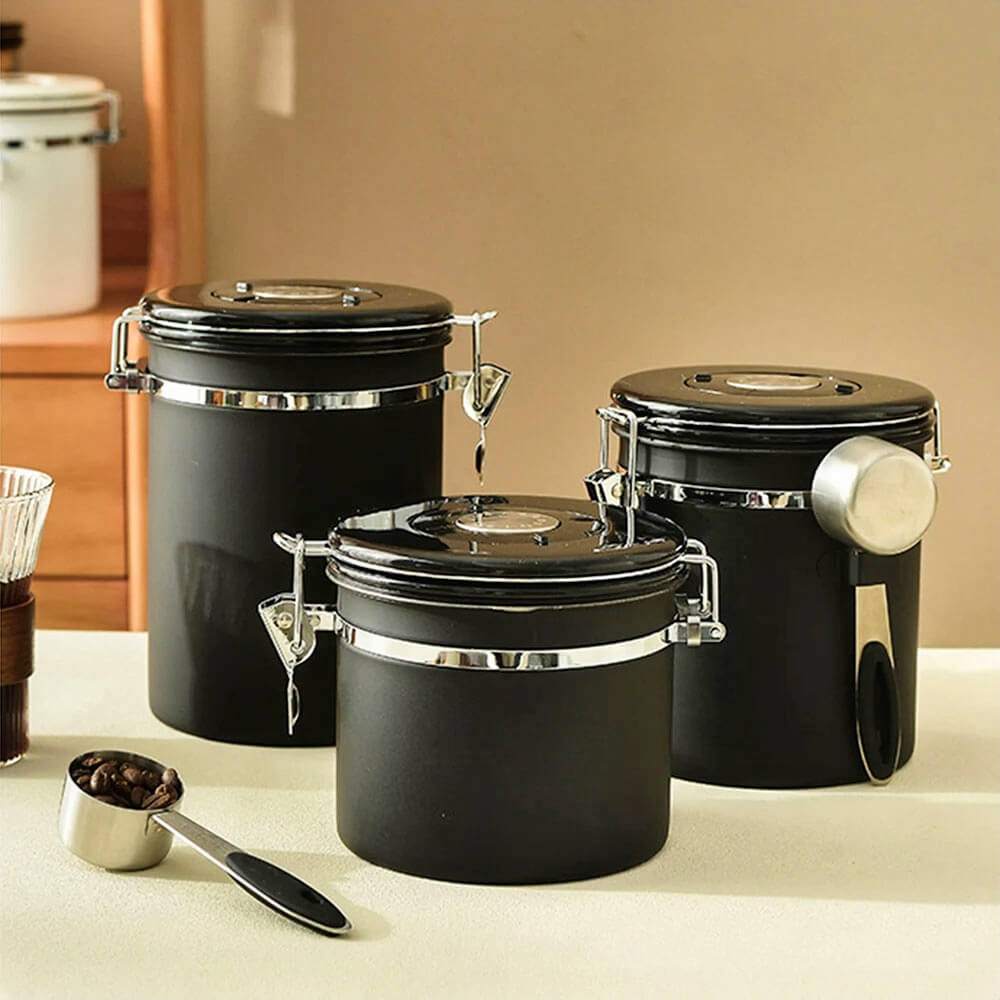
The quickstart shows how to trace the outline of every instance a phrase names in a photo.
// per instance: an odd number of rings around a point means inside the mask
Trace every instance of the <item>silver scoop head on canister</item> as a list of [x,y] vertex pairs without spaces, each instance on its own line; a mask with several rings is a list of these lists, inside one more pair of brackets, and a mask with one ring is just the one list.
[[141,755],[114,749],[82,753],[70,762],[65,775],[58,822],[60,839],[69,850],[85,861],[109,870],[141,870],[158,864],[168,853],[175,834],[223,871],[250,895],[285,917],[321,933],[334,936],[351,931],[351,922],[331,901],[298,878],[260,858],[249,854],[174,810],[185,791],[178,778],[178,799],[160,809],[134,809],[102,801],[77,785],[72,775],[89,756],[132,764],[159,775],[166,770],[160,762]]
[[830,450],[816,469],[812,485],[813,513],[824,532],[846,544],[879,555],[894,555],[909,549],[921,539],[929,527],[936,509],[937,493],[932,470],[921,456],[890,442],[867,435],[846,439]]

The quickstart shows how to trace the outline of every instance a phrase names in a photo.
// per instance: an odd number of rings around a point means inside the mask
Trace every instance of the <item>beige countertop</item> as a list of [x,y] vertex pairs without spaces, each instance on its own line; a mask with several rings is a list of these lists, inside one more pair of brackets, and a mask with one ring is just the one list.
[[[1000,650],[924,650],[920,658],[918,746],[913,760],[884,788],[861,786],[790,792],[760,792],[673,782],[673,822],[667,848],[645,865],[615,876],[559,886],[497,888],[439,883],[380,870],[349,854],[337,837],[333,814],[333,751],[259,749],[212,743],[173,731],[152,718],[145,701],[145,637],[138,633],[42,632],[37,636],[37,669],[31,683],[33,745],[28,757],[0,774],[0,993],[15,998],[302,997],[707,997],[999,997],[1000,981]],[[237,889],[224,874],[178,842],[159,868],[119,875],[92,868],[63,849],[55,830],[64,765],[79,752],[104,746],[135,750],[177,767],[186,782],[184,812],[233,842],[296,873],[340,904],[356,925],[350,938],[328,939],[284,921]]]

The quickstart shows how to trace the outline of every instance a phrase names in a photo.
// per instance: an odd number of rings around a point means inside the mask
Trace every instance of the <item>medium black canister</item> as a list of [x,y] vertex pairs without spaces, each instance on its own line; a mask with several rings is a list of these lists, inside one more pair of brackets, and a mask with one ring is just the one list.
[[[277,536],[280,546],[298,556],[325,556],[337,604],[304,604],[299,586],[264,603],[260,611],[286,669],[293,669],[314,650],[316,629],[334,629],[339,643],[336,781],[337,824],[341,839],[357,855],[388,868],[439,879],[483,883],[551,882],[597,876],[637,864],[657,853],[667,837],[669,813],[669,732],[673,644],[721,641],[716,566],[703,547],[659,515],[571,499],[522,496],[450,497],[347,518],[320,542]],[[675,598],[693,566],[688,598]],[[330,583],[308,595],[334,597]]]
[[[940,422],[936,400],[926,388],[903,380],[856,372],[765,366],[711,366],[647,371],[623,377],[611,388],[615,407],[598,411],[602,418],[602,468],[587,479],[593,496],[662,513],[705,542],[719,562],[723,591],[734,596],[727,608],[728,639],[724,645],[677,650],[672,744],[675,776],[726,785],[784,788],[887,781],[914,749],[920,541],[933,516],[937,494],[932,474],[949,464],[940,451]],[[608,427],[620,435],[619,470],[609,468]]]
[[[479,328],[493,313],[456,316],[448,300],[430,291],[357,281],[257,279],[175,287],[151,292],[115,324],[109,388],[149,394],[149,699],[154,715],[171,726],[206,738],[260,745],[326,745],[334,741],[334,676],[331,670],[302,671],[296,687],[275,673],[273,652],[254,610],[288,566],[269,540],[276,524],[296,524],[308,531],[326,531],[332,515],[439,494],[441,487],[443,394],[450,389],[462,389],[464,409],[484,429],[505,386],[508,372],[479,361]],[[454,324],[472,326],[475,364],[472,372],[445,372],[443,354]],[[149,361],[128,361],[127,335],[133,322],[149,344]]]

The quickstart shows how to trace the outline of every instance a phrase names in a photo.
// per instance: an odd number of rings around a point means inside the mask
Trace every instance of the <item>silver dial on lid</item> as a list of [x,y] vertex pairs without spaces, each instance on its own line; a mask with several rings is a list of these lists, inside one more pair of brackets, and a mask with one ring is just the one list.
[[474,534],[494,535],[525,534],[538,534],[554,530],[561,525],[560,519],[543,512],[515,510],[497,510],[475,511],[463,514],[455,519],[456,527]]
[[755,391],[806,391],[819,388],[821,384],[821,380],[812,376],[780,373],[742,373],[727,377],[725,381],[727,385],[733,388]]
[[225,301],[238,302],[255,302],[253,301],[293,304],[327,303],[347,307],[357,306],[364,302],[375,301],[382,297],[378,291],[366,287],[330,283],[294,284],[276,283],[256,284],[246,281],[235,281],[231,289],[217,289],[212,292],[213,296]]

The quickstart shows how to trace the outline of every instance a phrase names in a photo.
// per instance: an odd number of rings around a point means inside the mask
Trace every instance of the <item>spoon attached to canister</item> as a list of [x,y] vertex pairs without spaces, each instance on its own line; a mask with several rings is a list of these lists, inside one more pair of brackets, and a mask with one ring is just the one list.
[[69,763],[65,777],[59,813],[59,835],[64,845],[81,859],[108,870],[140,870],[156,866],[168,853],[175,834],[220,868],[244,890],[281,915],[321,933],[335,937],[351,930],[350,921],[333,903],[298,878],[260,858],[249,854],[174,810],[183,798],[183,784],[176,778],[176,799],[158,808],[134,808],[113,803],[111,794],[97,798],[88,786],[81,787],[73,775],[80,775],[88,758],[127,765],[160,776],[167,770],[157,761],[137,754],[114,750],[84,752]]

